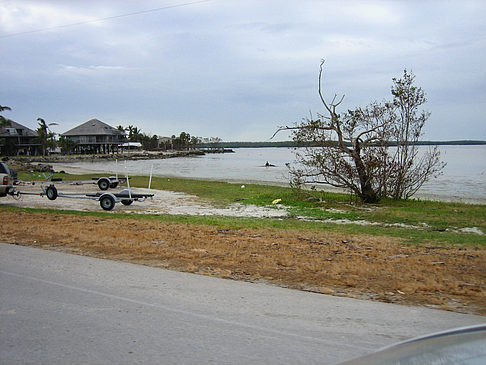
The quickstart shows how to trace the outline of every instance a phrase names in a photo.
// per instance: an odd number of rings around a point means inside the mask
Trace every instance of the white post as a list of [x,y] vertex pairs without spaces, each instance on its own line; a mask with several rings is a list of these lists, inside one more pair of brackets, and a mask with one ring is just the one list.
[[126,160],[125,159],[125,163],[126,177],[127,184],[129,195],[130,200],[131,198],[131,191],[129,182],[129,178],[126,164]]
[[151,168],[148,187],[149,193],[150,193],[151,182],[152,178],[153,169],[153,165],[152,163]]

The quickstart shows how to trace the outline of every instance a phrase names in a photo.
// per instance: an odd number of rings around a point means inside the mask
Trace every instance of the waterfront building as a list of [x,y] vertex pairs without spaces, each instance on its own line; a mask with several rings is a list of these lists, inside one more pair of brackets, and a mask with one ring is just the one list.
[[125,132],[117,129],[97,119],[92,119],[60,135],[73,141],[75,145],[73,151],[75,153],[87,154],[114,153],[119,151],[119,146],[126,142],[126,136]]
[[9,120],[9,125],[0,126],[0,149],[1,155],[7,155],[11,156],[18,155],[37,155],[41,154],[41,146],[36,132],[12,120]]

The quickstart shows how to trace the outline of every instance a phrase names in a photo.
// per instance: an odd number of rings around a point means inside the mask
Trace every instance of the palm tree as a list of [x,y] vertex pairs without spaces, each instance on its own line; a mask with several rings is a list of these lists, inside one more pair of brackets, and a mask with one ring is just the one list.
[[[10,120],[6,118],[1,115],[0,116],[0,127],[9,126],[11,125],[11,120]],[[11,108],[7,106],[4,106],[0,105],[0,112],[2,112],[6,110],[11,110]]]
[[36,130],[38,135],[38,138],[42,148],[42,155],[45,156],[46,154],[47,140],[47,136],[48,132],[47,129],[48,128],[46,122],[41,118],[37,118],[37,121],[39,121],[39,128]]
[[37,131],[39,141],[42,147],[42,152],[45,157],[47,151],[47,147],[54,148],[55,146],[54,133],[49,129],[49,125],[57,125],[57,123],[51,123],[48,125],[45,121],[45,120],[41,118],[37,118],[37,121],[39,121],[39,128],[35,131]]
[[128,140],[131,141],[138,141],[140,142],[143,136],[142,137],[141,129],[138,128],[138,127],[131,125],[130,125],[125,129],[129,132],[128,136]]

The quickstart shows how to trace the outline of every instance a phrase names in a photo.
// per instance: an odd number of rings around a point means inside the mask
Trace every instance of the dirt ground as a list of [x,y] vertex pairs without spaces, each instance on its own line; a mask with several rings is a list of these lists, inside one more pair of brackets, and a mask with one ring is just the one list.
[[[434,247],[410,247],[391,237],[354,236],[324,231],[258,229],[225,230],[210,226],[164,222],[156,218],[148,220],[120,218],[107,214],[105,218],[52,213],[12,212],[0,211],[2,241],[14,244],[25,245],[176,270],[237,280],[265,282],[285,287],[327,294],[403,304],[421,305],[454,311],[486,315],[486,251],[477,249],[449,249]],[[81,204],[87,209],[101,210],[98,203],[90,200],[58,199],[66,208],[74,209],[74,205]],[[210,209],[191,197],[180,196],[171,203],[176,207],[170,209],[169,198],[158,197],[166,203],[165,213],[191,202]],[[14,203],[31,205],[33,197],[42,200],[51,208],[56,207],[45,198],[25,196],[23,201]],[[131,207],[118,206],[114,209],[138,210]],[[14,204],[10,201],[1,200],[0,204]],[[142,209],[156,209],[149,204]]]

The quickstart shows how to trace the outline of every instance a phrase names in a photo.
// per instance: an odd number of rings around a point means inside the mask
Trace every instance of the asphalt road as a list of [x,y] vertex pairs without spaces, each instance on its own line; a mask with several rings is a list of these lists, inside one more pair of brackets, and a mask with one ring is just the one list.
[[123,263],[0,243],[0,364],[309,364],[331,364],[371,352],[385,345],[420,335],[456,327],[486,322],[484,317],[460,314],[424,308],[403,306],[328,296],[285,289],[267,285],[231,281]]

